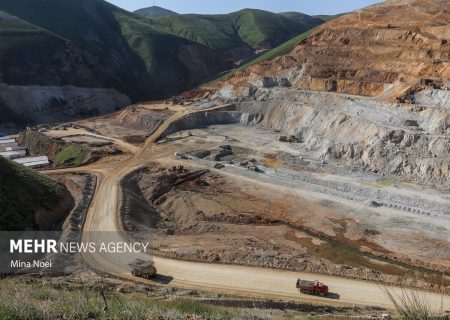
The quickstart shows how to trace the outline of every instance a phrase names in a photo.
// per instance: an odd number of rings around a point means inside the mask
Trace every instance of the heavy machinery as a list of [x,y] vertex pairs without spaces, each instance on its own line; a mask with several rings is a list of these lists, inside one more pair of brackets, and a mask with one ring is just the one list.
[[306,294],[319,295],[323,297],[327,295],[328,295],[329,291],[328,286],[327,286],[321,282],[317,281],[313,281],[297,279],[296,288],[302,293]]
[[131,274],[134,276],[149,279],[157,273],[157,271],[154,265],[153,261],[146,261],[139,259],[135,259],[135,260],[129,263],[130,264],[128,265],[132,267]]

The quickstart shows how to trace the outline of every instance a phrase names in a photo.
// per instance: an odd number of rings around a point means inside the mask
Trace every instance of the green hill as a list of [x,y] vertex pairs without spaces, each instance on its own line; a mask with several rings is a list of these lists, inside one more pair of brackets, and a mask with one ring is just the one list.
[[342,14],[330,15],[321,15],[313,16],[320,19],[324,21],[325,22],[327,22],[344,15],[347,13],[340,13]]
[[229,14],[215,15],[182,14],[156,17],[151,20],[162,29],[169,31],[182,37],[205,45],[212,49],[223,50],[231,50],[245,47],[253,49],[266,49],[274,47],[283,42],[324,22],[320,19],[304,15],[302,20],[261,10],[251,9],[246,9]]
[[310,16],[302,13],[296,12],[285,12],[279,14],[297,22],[303,25],[304,28],[308,30],[313,28],[325,22],[325,20],[320,17],[314,16]]
[[[39,173],[1,157],[0,158],[0,230],[5,231],[18,231],[28,229],[37,229],[40,227],[39,222],[45,220],[52,220],[56,222],[65,214],[71,203],[71,198],[66,188],[53,180]],[[45,210],[46,216],[41,215]]]
[[[16,65],[20,66],[30,64],[42,67],[40,72],[33,70],[21,77],[1,77],[8,84],[30,85],[42,78],[41,84],[56,85],[75,85],[90,87],[114,88],[126,94],[135,101],[162,98],[183,91],[196,83],[203,78],[216,73],[226,68],[217,53],[204,46],[173,34],[155,25],[152,21],[121,9],[102,0],[1,0],[0,10],[20,19],[20,28],[13,34],[8,32],[9,39],[5,42],[8,47],[17,42],[24,45],[15,50],[25,52],[16,57]],[[67,51],[61,49],[62,44],[72,49],[79,56],[64,58],[59,64],[54,61],[54,57],[58,57]],[[66,64],[79,66],[81,70],[72,76],[65,76]],[[0,59],[0,66],[3,71],[11,62],[11,57],[3,55]],[[7,24],[13,28],[18,23],[8,19]],[[42,50],[34,57],[35,47]],[[54,74],[61,76],[52,81]]]
[[[68,44],[67,40],[48,31],[37,27],[25,21],[4,12],[0,12],[0,62],[2,67],[0,70],[0,81],[4,83],[13,84],[22,84],[29,81],[36,85],[45,84],[53,84],[57,85],[69,81],[76,85],[87,81],[81,74],[85,74],[95,79],[94,74],[86,64],[81,60],[81,56]],[[96,85],[98,81],[92,80],[87,84]],[[60,64],[64,64],[65,68],[59,68]]]
[[177,15],[177,13],[173,11],[156,6],[152,6],[152,7],[145,8],[134,11],[134,13],[149,18],[153,18],[162,16]]
[[[260,10],[247,9],[224,15],[165,15],[150,19],[121,9],[103,0],[1,0],[0,6],[0,83],[12,86],[42,86],[23,90],[18,94],[15,88],[5,86],[0,92],[0,111],[4,117],[0,118],[0,127],[13,123],[22,125],[43,121],[62,121],[113,110],[129,101],[118,92],[126,95],[133,102],[166,98],[190,88],[231,68],[238,62],[249,60],[255,56],[255,50],[272,48],[320,23],[321,20],[304,15],[289,17]],[[119,97],[107,100],[98,88],[109,89]],[[151,8],[152,13],[165,13],[163,8]],[[69,85],[72,91],[66,98],[66,89]],[[29,96],[18,100],[14,98],[24,94]],[[78,88],[83,88],[83,94],[78,93]],[[36,101],[37,105],[30,105]]]

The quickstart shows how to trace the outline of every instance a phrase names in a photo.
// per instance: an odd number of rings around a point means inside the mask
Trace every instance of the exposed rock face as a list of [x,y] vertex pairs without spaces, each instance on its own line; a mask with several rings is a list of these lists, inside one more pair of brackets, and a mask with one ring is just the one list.
[[[386,175],[393,175],[409,181],[435,184],[446,189],[449,182],[450,126],[449,90],[450,59],[450,2],[437,0],[422,1],[407,0],[403,1],[389,1],[349,14],[323,25],[311,36],[298,45],[291,53],[268,62],[263,62],[216,85],[215,96],[221,100],[238,101],[237,110],[242,113],[259,114],[263,117],[262,126],[280,131],[285,136],[293,135],[301,141],[301,149],[313,154],[318,160],[335,162],[352,170],[364,170]],[[354,95],[367,96],[358,98]]]
[[433,107],[402,106],[396,103],[384,102],[369,99],[336,95],[331,93],[319,93],[305,92],[281,88],[259,88],[236,106],[236,110],[259,120],[258,124],[296,138],[300,141],[299,148],[308,151],[316,158],[340,163],[350,168],[370,171],[386,175],[396,175],[410,181],[414,180],[423,183],[435,183],[444,187],[450,182],[449,167],[450,143],[447,134],[447,125],[450,115],[450,110]]
[[[450,2],[438,0],[411,0],[407,1],[389,1],[349,14],[323,25],[310,37],[302,42],[288,55],[252,67],[243,74],[236,74],[230,82],[238,84],[248,80],[253,82],[257,78],[270,77],[287,78],[295,89],[296,88],[370,96],[382,95],[387,98],[394,98],[398,97],[425,79],[446,78],[450,76],[450,27]],[[443,80],[444,87],[447,81]]]

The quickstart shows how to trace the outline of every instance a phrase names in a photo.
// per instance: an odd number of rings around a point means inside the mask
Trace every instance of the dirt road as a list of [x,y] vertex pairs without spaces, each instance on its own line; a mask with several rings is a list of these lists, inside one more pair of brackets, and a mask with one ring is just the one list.
[[[309,302],[334,305],[371,305],[383,307],[393,307],[383,289],[378,285],[373,283],[312,274],[250,267],[190,262],[154,257],[159,276],[155,279],[177,287],[201,289],[246,296],[282,300]],[[187,109],[182,109],[164,122],[147,141],[142,149],[131,158],[122,162],[108,165],[103,168],[92,168],[99,178],[95,195],[84,226],[83,241],[91,241],[100,242],[113,233],[118,241],[126,241],[122,236],[120,225],[118,220],[121,195],[120,190],[120,181],[128,173],[148,163],[157,157],[153,144],[168,125],[189,113]],[[106,254],[98,252],[94,254],[84,254],[84,259],[95,269],[111,274],[144,282],[145,280],[133,278],[129,272],[128,262],[136,258],[150,259],[147,254]],[[301,295],[295,288],[295,282],[298,277],[308,279],[320,279],[328,284],[332,293],[329,298],[324,298]],[[437,294],[421,292],[418,294],[427,299],[432,308],[439,310],[442,298],[444,310],[450,310],[450,296],[442,297]],[[400,293],[402,289],[390,287],[390,290]]]

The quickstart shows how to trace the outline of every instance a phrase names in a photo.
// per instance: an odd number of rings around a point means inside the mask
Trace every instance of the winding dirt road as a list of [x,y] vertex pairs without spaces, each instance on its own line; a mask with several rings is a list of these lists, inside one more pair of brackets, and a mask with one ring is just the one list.
[[[392,306],[383,288],[374,283],[327,276],[261,268],[227,265],[189,262],[157,257],[153,257],[159,274],[158,279],[176,287],[208,290],[248,297],[254,297],[333,305],[368,305],[391,308]],[[121,162],[109,163],[103,166],[94,164],[78,170],[91,172],[96,174],[98,178],[97,188],[84,225],[83,241],[92,241],[99,242],[112,235],[119,241],[127,241],[122,235],[119,219],[119,213],[121,195],[120,188],[120,182],[125,175],[138,168],[158,159],[157,147],[154,143],[171,123],[194,111],[190,111],[181,107],[176,113],[166,120],[160,126],[146,142],[143,147],[129,159]],[[132,277],[127,263],[137,258],[150,259],[147,254],[106,254],[98,253],[87,253],[83,255],[87,263],[95,269],[110,274],[143,282],[148,281]],[[332,293],[329,298],[325,298],[302,295],[295,288],[296,278],[314,279],[319,278],[328,284]],[[441,299],[445,310],[450,310],[450,297],[424,292],[419,292],[420,296],[426,298],[432,308],[440,311]],[[401,288],[388,287],[394,292],[401,293]]]

